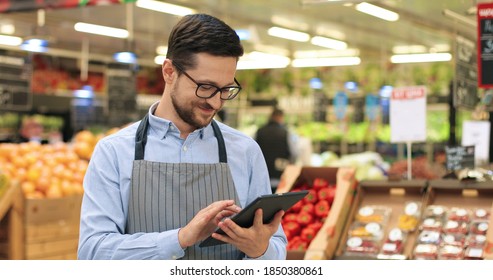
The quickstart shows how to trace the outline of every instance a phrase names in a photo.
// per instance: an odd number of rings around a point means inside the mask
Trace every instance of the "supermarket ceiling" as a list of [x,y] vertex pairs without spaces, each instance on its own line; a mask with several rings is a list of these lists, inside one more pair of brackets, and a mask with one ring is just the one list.
[[[417,46],[420,52],[447,51],[452,52],[457,35],[476,41],[476,5],[490,0],[379,0],[367,2],[397,13],[399,18],[395,21],[386,21],[359,11],[355,8],[362,1],[309,0],[170,0],[166,3],[184,6],[193,9],[197,12],[209,13],[222,19],[238,30],[244,30],[248,32],[249,39],[243,41],[246,52],[259,51],[293,57],[296,51],[326,51],[331,49],[318,46],[310,42],[298,42],[269,35],[268,30],[272,27],[280,27],[307,33],[311,37],[320,36],[346,42],[346,48],[359,54],[363,62],[386,63],[398,46]],[[50,39],[49,52],[63,56],[80,56],[84,53],[88,53],[91,59],[110,58],[112,53],[131,47],[138,55],[143,64],[152,64],[155,56],[157,47],[166,45],[169,32],[174,24],[179,20],[179,16],[154,11],[138,7],[132,0],[127,4],[110,4],[110,2],[126,2],[122,0],[100,0],[104,5],[57,9],[46,9],[43,14],[35,10],[12,11],[0,14],[0,34],[8,34],[24,38],[41,35]],[[73,29],[76,22],[83,22],[120,28],[129,30],[132,39],[121,39],[78,32]],[[61,0],[60,2],[92,2],[74,0],[68,1]],[[30,2],[23,0],[10,0],[10,2]]]

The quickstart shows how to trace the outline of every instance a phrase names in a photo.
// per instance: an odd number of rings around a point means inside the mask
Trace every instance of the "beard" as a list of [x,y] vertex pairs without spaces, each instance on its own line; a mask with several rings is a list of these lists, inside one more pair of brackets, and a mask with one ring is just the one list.
[[172,104],[177,114],[183,121],[196,129],[202,128],[208,125],[212,120],[216,113],[215,113],[210,116],[204,117],[195,112],[194,113],[194,109],[200,106],[207,108],[212,109],[211,106],[204,101],[203,103],[193,100],[188,103],[187,104],[188,100],[180,97],[175,87],[170,93]]

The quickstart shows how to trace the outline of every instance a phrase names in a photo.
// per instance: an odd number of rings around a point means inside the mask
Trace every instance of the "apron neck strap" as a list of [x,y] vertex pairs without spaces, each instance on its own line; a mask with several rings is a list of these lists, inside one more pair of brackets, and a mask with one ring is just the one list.
[[145,151],[145,147],[147,140],[147,133],[149,125],[148,126],[148,121],[149,117],[147,113],[141,121],[138,128],[136,133],[135,144],[135,157],[134,155],[135,160],[143,160],[144,158]]
[[227,156],[224,139],[222,135],[222,133],[218,125],[215,120],[212,120],[211,124],[218,143],[219,155],[219,161],[223,163],[227,163]]
[[[134,160],[144,160],[145,148],[147,141],[147,133],[149,125],[149,117],[147,113],[141,121],[137,130],[135,140],[135,153]],[[215,120],[212,120],[211,124],[218,143],[219,153],[219,161],[223,163],[227,163],[227,155],[226,151],[225,144],[222,134]]]

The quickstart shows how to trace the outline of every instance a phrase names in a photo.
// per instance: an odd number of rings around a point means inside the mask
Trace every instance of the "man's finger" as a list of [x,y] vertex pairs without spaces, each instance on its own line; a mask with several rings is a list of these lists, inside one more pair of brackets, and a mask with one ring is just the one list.
[[253,225],[255,226],[259,226],[263,225],[263,211],[260,207],[259,209],[257,209],[255,213]]

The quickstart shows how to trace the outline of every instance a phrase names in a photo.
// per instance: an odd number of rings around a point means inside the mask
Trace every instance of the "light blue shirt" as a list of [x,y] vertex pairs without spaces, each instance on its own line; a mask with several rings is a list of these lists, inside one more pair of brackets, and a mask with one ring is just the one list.
[[[161,232],[124,234],[127,218],[132,168],[134,159],[136,130],[140,122],[137,122],[99,141],[91,158],[84,180],[84,194],[82,202],[78,259],[175,259],[183,257],[185,253],[178,241],[178,229]],[[206,127],[193,132],[185,139],[180,138],[180,132],[172,122],[151,115],[158,103],[150,107],[148,138],[145,150],[145,160],[172,163],[219,163],[217,140],[210,124]],[[218,122],[225,141],[228,162],[241,206],[245,206],[259,196],[271,192],[267,168],[260,148],[253,139],[230,127]],[[285,259],[287,241],[281,226],[271,239],[267,251],[258,259]]]

